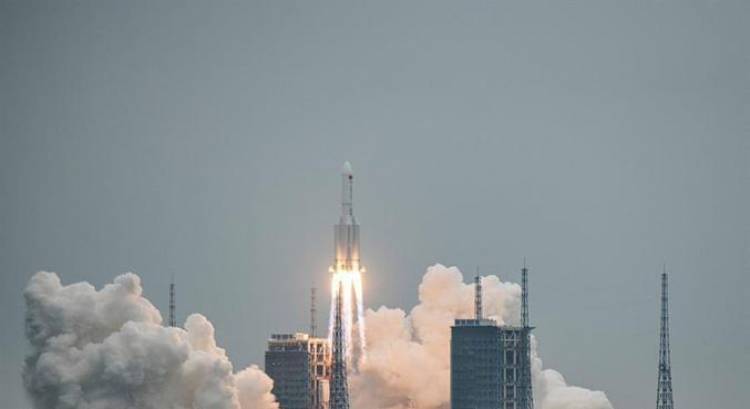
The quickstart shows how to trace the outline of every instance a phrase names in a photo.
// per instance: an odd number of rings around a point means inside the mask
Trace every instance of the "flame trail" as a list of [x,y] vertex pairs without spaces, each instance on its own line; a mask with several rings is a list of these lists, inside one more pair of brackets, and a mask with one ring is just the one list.
[[[358,271],[338,271],[333,274],[331,282],[331,306],[329,324],[329,340],[332,339],[334,320],[333,314],[335,309],[336,297],[342,296],[342,321],[347,361],[350,363],[356,359],[357,364],[361,363],[364,359],[365,355],[365,330],[361,273]],[[355,334],[355,314],[358,330]],[[351,368],[357,369],[359,365],[355,365]],[[339,295],[339,289],[344,292]]]
[[360,272],[357,272],[353,277],[354,290],[357,303],[357,320],[360,349],[360,365],[366,357],[366,348],[365,325],[363,300],[362,277]]

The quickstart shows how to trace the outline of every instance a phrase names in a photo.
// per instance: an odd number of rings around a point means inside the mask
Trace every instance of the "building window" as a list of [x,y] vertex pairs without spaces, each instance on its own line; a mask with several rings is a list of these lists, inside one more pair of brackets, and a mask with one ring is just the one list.
[[505,352],[505,361],[506,365],[515,365],[515,351],[511,350],[509,350]]

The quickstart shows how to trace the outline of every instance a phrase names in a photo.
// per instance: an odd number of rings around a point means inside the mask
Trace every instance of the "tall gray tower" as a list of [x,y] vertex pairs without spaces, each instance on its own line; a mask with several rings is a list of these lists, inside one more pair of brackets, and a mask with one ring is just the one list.
[[533,390],[533,385],[531,377],[531,344],[530,339],[532,327],[530,326],[529,317],[528,288],[528,271],[525,258],[522,269],[522,324],[522,345],[519,352],[521,361],[520,370],[520,380],[518,384],[519,392],[519,396],[518,401],[520,409],[534,409]]
[[310,337],[317,337],[317,331],[316,316],[317,312],[316,303],[316,288],[311,286],[311,293],[310,316]]
[[479,321],[483,319],[482,302],[482,291],[481,278],[478,270],[475,279],[475,297],[474,301],[475,305],[475,319]]
[[673,409],[673,399],[670,352],[669,335],[669,326],[668,322],[669,318],[668,307],[668,280],[667,273],[665,268],[661,276],[661,303],[660,326],[660,342],[658,372],[658,384],[656,409]]
[[332,356],[330,386],[329,409],[349,409],[349,396],[348,387],[346,354],[342,321],[342,308],[343,286],[341,282],[335,297],[334,325],[332,336]]
[[170,283],[169,290],[169,327],[177,327],[176,320],[176,315],[175,308],[176,310],[175,299],[175,284],[174,275],[173,275]]

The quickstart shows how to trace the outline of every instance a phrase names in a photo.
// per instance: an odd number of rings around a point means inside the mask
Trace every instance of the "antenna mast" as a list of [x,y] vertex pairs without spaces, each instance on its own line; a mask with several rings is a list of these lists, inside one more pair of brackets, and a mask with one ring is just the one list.
[[659,354],[658,377],[657,402],[656,409],[673,409],[673,394],[672,389],[671,366],[669,338],[669,326],[668,322],[669,318],[668,307],[668,278],[665,266],[661,276],[661,303],[660,326],[660,343]]
[[521,393],[520,404],[520,409],[534,409],[533,386],[531,372],[531,344],[530,339],[532,327],[530,327],[529,316],[528,293],[528,269],[526,265],[526,259],[524,256],[522,271],[522,299],[521,324],[523,329],[522,350],[522,364],[520,392]]
[[476,273],[474,282],[475,286],[475,318],[477,321],[482,320],[483,316],[482,305],[482,291],[481,278],[479,274],[479,268],[477,268],[477,273]]
[[175,300],[175,285],[174,274],[172,277],[169,288],[169,327],[176,327]]
[[311,294],[310,317],[310,337],[316,337],[317,328],[316,319],[316,288],[311,286]]
[[522,271],[521,269],[522,275],[522,326],[525,328],[529,327],[529,317],[528,294],[528,270],[526,266],[526,259],[524,256]]

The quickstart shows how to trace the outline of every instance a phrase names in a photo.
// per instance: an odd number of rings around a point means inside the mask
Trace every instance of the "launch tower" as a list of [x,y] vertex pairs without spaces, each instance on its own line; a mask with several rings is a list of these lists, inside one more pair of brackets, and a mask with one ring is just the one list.
[[529,319],[528,288],[528,270],[525,258],[522,269],[522,328],[522,345],[519,352],[521,365],[520,370],[520,382],[518,383],[519,395],[518,401],[520,409],[534,409],[533,391],[531,373],[531,330],[534,328],[530,326]]
[[668,322],[669,318],[668,309],[668,280],[667,273],[665,268],[661,276],[661,303],[660,326],[660,341],[658,371],[658,379],[657,398],[656,409],[673,409],[673,399],[671,369],[670,349],[669,340],[669,326]]
[[342,306],[343,284],[339,282],[339,290],[335,298],[335,306],[332,345],[332,357],[330,387],[330,409],[349,409],[349,400],[347,370],[347,362],[344,341],[342,314],[343,310]]
[[176,317],[175,292],[175,283],[174,276],[173,274],[169,287],[169,327],[177,327],[176,321]]

